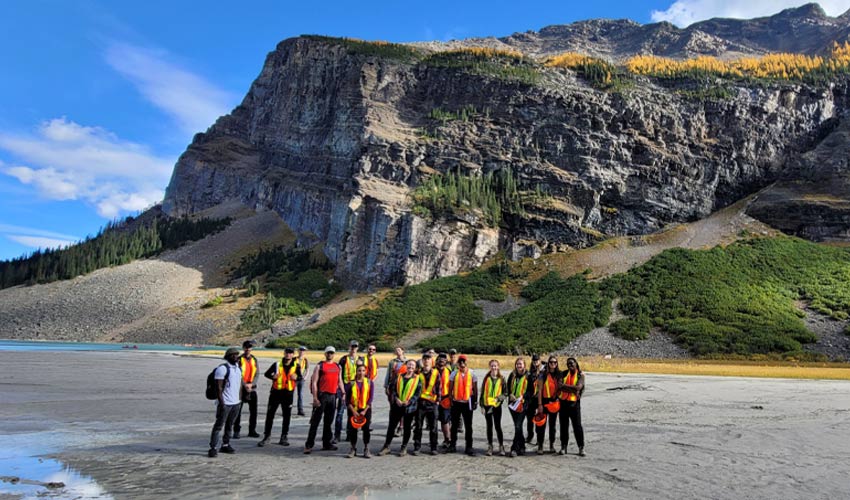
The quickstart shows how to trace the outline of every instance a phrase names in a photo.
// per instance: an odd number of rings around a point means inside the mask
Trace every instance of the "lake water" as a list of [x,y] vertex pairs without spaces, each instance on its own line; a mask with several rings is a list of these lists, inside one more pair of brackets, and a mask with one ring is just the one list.
[[71,342],[0,340],[0,351],[113,351],[188,351],[210,349],[221,349],[221,347],[209,346],[186,346],[167,344],[128,344],[106,343]]

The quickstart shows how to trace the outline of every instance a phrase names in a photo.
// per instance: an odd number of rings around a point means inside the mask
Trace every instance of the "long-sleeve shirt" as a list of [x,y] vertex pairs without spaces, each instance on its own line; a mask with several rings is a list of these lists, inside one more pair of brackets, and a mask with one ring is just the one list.
[[[264,374],[264,377],[271,380],[275,380],[278,370],[278,366],[281,362],[275,362],[268,368]],[[296,364],[296,375],[297,379],[302,378],[301,367],[297,360],[294,359],[292,362]]]
[[387,370],[385,375],[384,386],[385,389],[389,389],[391,383],[395,381],[396,375],[400,364],[406,363],[406,360],[400,360],[397,358],[393,358],[388,362]]
[[[488,373],[482,382],[480,394],[480,404],[483,406],[501,406],[502,399],[498,399],[496,403],[492,405],[487,405],[487,397],[492,394],[507,395],[506,385],[504,377],[500,375],[498,378],[492,378],[489,373]],[[488,391],[488,382],[490,386]]]
[[398,380],[402,380],[402,384],[405,388],[409,384],[414,383],[418,380],[417,388],[413,392],[409,399],[410,403],[406,408],[407,413],[415,412],[417,409],[417,404],[422,388],[421,377],[414,375],[406,379],[404,376],[402,376],[394,383],[390,385],[390,395],[393,407],[398,407],[396,399],[403,399],[399,393],[399,386]]
[[[536,381],[536,376],[526,372],[521,376],[518,377],[514,371],[509,376],[506,384],[507,388],[507,392],[509,396],[514,396],[517,400],[521,396],[523,399],[523,406],[526,407],[531,403],[529,403],[534,397],[534,385]],[[522,378],[525,378],[526,383],[526,387],[524,391],[521,390]]]

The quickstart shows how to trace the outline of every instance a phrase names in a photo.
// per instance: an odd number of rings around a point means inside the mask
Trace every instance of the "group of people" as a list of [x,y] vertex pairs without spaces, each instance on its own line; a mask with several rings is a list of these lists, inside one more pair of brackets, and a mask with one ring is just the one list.
[[[407,359],[402,348],[397,346],[395,356],[388,364],[382,387],[390,405],[388,431],[378,455],[389,455],[394,438],[401,437],[400,455],[458,451],[457,442],[460,433],[464,433],[466,454],[473,457],[473,415],[479,408],[486,420],[487,455],[517,456],[525,454],[526,446],[536,440],[536,454],[543,454],[547,427],[549,431],[549,452],[554,454],[557,430],[560,422],[560,455],[566,455],[571,425],[580,457],[585,455],[580,403],[585,384],[584,376],[576,359],[568,358],[565,369],[560,369],[557,356],[550,356],[545,364],[534,354],[528,367],[523,357],[515,359],[513,370],[504,378],[499,362],[493,359],[481,383],[469,367],[467,357],[453,350],[438,354],[433,350],[424,351],[420,359]],[[362,456],[369,459],[374,398],[377,390],[378,364],[375,345],[369,344],[365,357],[358,355],[359,343],[351,340],[348,353],[335,362],[336,349],[329,345],[324,351],[324,360],[317,363],[308,379],[309,365],[302,345],[296,358],[294,348],[285,348],[283,359],[272,364],[263,375],[272,381],[263,435],[257,446],[263,447],[269,443],[275,417],[279,408],[282,414],[280,445],[289,446],[288,435],[293,405],[302,416],[304,383],[308,380],[312,411],[304,453],[312,454],[319,426],[323,423],[322,450],[338,450],[344,421],[350,446],[348,458],[357,457],[358,437],[362,439]],[[215,457],[219,453],[235,453],[229,441],[240,437],[242,406],[247,403],[249,410],[249,437],[261,437],[257,432],[256,357],[252,355],[253,341],[245,341],[242,352],[237,348],[227,348],[224,362],[213,373],[219,390],[215,422],[211,435],[209,457]],[[502,422],[503,406],[507,406],[514,425],[513,439],[506,451]],[[429,434],[423,450],[423,433]],[[438,447],[440,432],[444,441]],[[409,450],[411,437],[414,447]]]

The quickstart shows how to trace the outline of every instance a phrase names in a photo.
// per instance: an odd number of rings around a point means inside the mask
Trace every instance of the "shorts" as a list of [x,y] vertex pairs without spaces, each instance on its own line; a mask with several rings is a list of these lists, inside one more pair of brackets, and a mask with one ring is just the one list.
[[438,409],[438,419],[440,423],[445,424],[449,424],[451,421],[451,408],[446,409],[440,406]]

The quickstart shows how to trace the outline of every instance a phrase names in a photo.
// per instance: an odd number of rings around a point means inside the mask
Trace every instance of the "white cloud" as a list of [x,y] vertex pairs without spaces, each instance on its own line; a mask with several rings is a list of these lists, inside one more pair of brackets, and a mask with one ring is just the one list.
[[[726,18],[748,19],[773,15],[786,8],[797,7],[812,2],[804,0],[750,0],[746,1],[736,0],[677,0],[667,9],[663,11],[653,11],[650,16],[654,22],[667,21],[681,27],[685,27],[695,22],[717,17]],[[837,16],[850,9],[850,0],[821,0],[817,3],[831,16]]]
[[75,240],[66,240],[35,236],[17,235],[7,235],[7,238],[22,245],[37,249],[48,249],[63,248],[71,245],[75,243]]
[[8,224],[0,223],[0,233],[12,233],[30,236],[38,236],[46,238],[51,238],[57,240],[69,240],[67,241],[77,240],[78,238],[74,236],[56,232]]
[[44,122],[34,135],[14,135],[0,132],[0,148],[12,154],[27,165],[0,165],[0,171],[36,188],[41,195],[51,200],[85,200],[95,205],[102,217],[113,218],[124,212],[140,210],[161,200],[164,193],[163,188],[168,182],[175,159],[154,154],[147,147],[121,139],[101,127],[87,127],[70,121],[63,117]]
[[219,88],[197,75],[168,60],[168,54],[161,50],[140,47],[124,43],[114,43],[108,47],[105,56],[108,64],[130,81],[144,97],[174,119],[185,132],[193,133],[205,131],[220,116],[229,112],[238,101],[238,97]]

